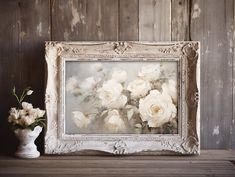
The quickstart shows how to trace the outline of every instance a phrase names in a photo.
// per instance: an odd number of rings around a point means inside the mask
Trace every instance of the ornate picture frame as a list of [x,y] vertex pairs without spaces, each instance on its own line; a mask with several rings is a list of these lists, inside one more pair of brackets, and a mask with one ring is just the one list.
[[[109,41],[103,42],[64,42],[48,41],[46,45],[47,81],[45,100],[47,116],[47,125],[45,137],[45,154],[79,154],[99,151],[114,154],[200,154],[200,101],[199,97],[200,89],[200,46],[199,42],[190,41],[186,42],[141,42],[137,41],[119,42],[113,42]],[[177,133],[148,133],[144,134],[132,133],[85,133],[68,133],[66,122],[68,118],[66,111],[70,101],[67,97],[66,89],[68,66],[70,65],[74,67],[79,66],[79,63],[86,61],[88,65],[94,62],[113,62],[117,64],[120,62],[138,63],[142,67],[142,63],[155,62],[175,62],[177,68],[176,72],[177,76]],[[146,124],[151,124],[140,116],[141,118]],[[152,92],[150,91],[145,93],[148,94]]]

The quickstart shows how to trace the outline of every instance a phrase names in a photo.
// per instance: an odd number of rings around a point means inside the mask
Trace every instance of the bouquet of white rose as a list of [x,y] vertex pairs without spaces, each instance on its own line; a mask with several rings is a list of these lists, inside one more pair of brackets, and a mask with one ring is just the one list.
[[14,107],[10,109],[9,114],[8,121],[11,125],[13,129],[13,130],[18,129],[27,129],[34,130],[35,127],[39,126],[44,127],[45,125],[45,118],[43,117],[45,113],[45,111],[38,108],[33,108],[32,104],[29,103],[24,101],[24,98],[27,96],[31,95],[33,92],[30,88],[31,87],[27,87],[22,93],[20,97],[16,94],[16,91],[15,86],[12,91],[13,97],[14,95],[18,103],[18,108]]
[[158,63],[141,65],[134,71],[130,71],[126,68],[110,67],[109,69],[100,63],[96,73],[94,69],[92,69],[92,75],[82,79],[75,75],[67,79],[66,89],[70,97],[73,95],[77,108],[70,114],[75,124],[79,129],[80,132],[91,133],[144,133],[172,134],[177,133],[177,82],[176,71],[168,71]]

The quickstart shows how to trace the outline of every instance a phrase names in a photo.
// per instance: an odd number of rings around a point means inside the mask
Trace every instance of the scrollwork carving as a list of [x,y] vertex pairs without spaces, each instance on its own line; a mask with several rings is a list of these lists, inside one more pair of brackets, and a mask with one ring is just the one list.
[[119,155],[124,154],[127,152],[127,146],[125,142],[120,140],[120,141],[115,142],[113,146],[113,154],[115,154]]
[[183,153],[184,151],[178,142],[176,142],[173,140],[162,139],[161,142],[161,146],[162,146],[164,150],[172,151],[180,153]]
[[177,45],[173,45],[169,47],[168,46],[159,48],[158,50],[163,53],[164,53],[168,54],[177,52],[181,47],[181,45],[179,44],[175,44]]
[[190,137],[187,137],[186,141],[185,139],[184,142],[182,144],[183,149],[188,153],[191,154],[197,154],[198,152],[199,143],[197,138],[192,136],[188,136]]
[[192,43],[188,43],[184,46],[182,52],[183,50],[183,52],[188,58],[188,59],[192,60],[190,59],[196,59],[198,47],[199,43],[197,42],[190,42]]
[[113,45],[114,46],[113,49],[117,54],[122,54],[127,50],[131,48],[131,45],[127,42],[114,42]]
[[187,103],[189,107],[194,107],[198,105],[199,99],[199,93],[196,89],[196,91],[192,90],[190,91],[188,91],[187,98]]
[[81,48],[74,47],[70,46],[64,46],[63,49],[65,52],[76,54],[80,54],[85,51]]
[[[195,154],[199,153],[199,137],[197,128],[195,122],[200,114],[197,114],[197,106],[199,103],[199,91],[196,81],[197,77],[196,72],[196,65],[199,57],[198,50],[199,42],[185,42],[161,43],[127,42],[72,42],[46,42],[46,59],[48,67],[48,80],[45,98],[48,118],[48,123],[45,141],[45,153],[50,154],[75,153],[82,150],[95,150],[107,152],[114,154],[127,154],[145,151],[158,151],[165,151],[163,154],[170,151],[176,154]],[[138,135],[129,134],[125,135],[120,134],[110,135],[105,135],[94,134],[90,135],[84,134],[75,134],[70,136],[61,131],[63,124],[63,115],[67,115],[63,111],[64,98],[61,87],[63,70],[64,65],[60,64],[67,59],[75,61],[80,61],[84,59],[84,61],[130,61],[128,60],[141,61],[175,61],[180,62],[180,83],[179,92],[181,96],[178,100],[183,100],[178,109],[181,117],[181,123],[179,129],[180,136],[176,135],[154,134],[147,136],[142,134]],[[187,129],[187,124],[191,125]]]

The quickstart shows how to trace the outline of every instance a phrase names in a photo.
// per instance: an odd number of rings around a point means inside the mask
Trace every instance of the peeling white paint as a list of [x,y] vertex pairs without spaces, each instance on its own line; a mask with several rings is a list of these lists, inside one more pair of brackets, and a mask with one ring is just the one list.
[[209,37],[211,32],[209,29],[207,32],[207,36]]
[[40,22],[37,26],[37,31],[40,37],[41,35],[42,37],[42,22]]
[[233,30],[233,38],[235,41],[235,30]]
[[199,18],[201,13],[201,9],[200,9],[198,4],[195,3],[193,7],[193,11],[192,16],[193,19]]
[[219,44],[218,42],[218,47],[224,46],[223,45],[223,43],[221,41]]
[[224,87],[223,88],[224,84],[222,80],[214,80],[215,82],[216,88],[223,89]]
[[22,31],[20,33],[20,38],[24,38],[24,37],[26,34],[26,32]]
[[78,11],[73,5],[72,3],[72,15],[73,17],[71,23],[71,31],[74,31],[74,29],[78,23],[86,24],[85,20],[85,16],[81,14],[80,15]]
[[229,52],[232,53],[233,53],[233,39],[230,39],[229,42]]
[[229,59],[228,64],[229,67],[233,67],[233,62],[234,61],[230,60]]
[[69,34],[66,30],[64,33],[64,38],[67,42],[69,38]]
[[98,36],[100,40],[102,35],[100,28],[101,26],[102,15],[101,12],[101,8],[99,8],[99,9],[98,13],[99,11],[98,16],[98,22],[97,20],[96,25],[98,28]]
[[212,135],[215,136],[215,135],[219,135],[219,125],[218,125],[214,127]]
[[206,46],[205,54],[211,53],[210,52],[210,51],[208,46]]

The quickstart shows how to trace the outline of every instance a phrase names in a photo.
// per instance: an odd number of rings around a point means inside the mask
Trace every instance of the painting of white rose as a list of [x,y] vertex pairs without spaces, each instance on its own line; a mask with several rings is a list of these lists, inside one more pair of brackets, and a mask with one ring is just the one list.
[[89,61],[79,62],[67,61],[65,66],[65,132],[68,134],[76,134],[80,133],[93,134],[178,134],[178,119],[177,115],[178,103],[177,99],[178,95],[177,70],[177,62],[159,61],[101,61],[87,62]]

